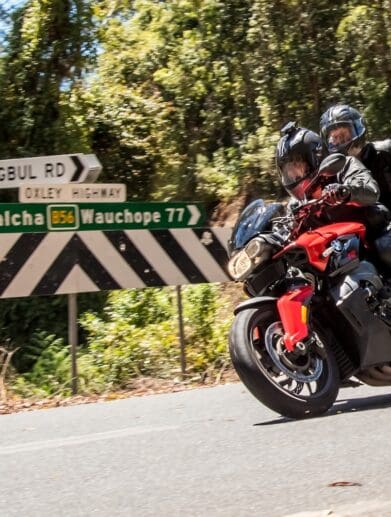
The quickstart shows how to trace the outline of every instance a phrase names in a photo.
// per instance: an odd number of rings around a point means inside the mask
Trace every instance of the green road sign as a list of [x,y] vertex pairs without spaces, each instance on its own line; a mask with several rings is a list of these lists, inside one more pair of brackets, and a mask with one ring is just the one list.
[[77,230],[110,230],[184,228],[202,226],[205,221],[205,211],[203,205],[198,203],[156,202],[146,203],[129,203],[91,203],[75,204],[64,203],[54,204],[0,204],[0,233],[16,233]]

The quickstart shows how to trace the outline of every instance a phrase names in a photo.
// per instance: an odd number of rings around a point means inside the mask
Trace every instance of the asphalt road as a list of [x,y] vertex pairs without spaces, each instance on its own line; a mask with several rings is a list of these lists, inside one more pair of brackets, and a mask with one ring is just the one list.
[[[290,421],[279,417],[256,401],[240,383],[183,392],[0,416],[0,517],[113,516],[267,516],[282,516],[311,511],[310,515],[334,515],[391,516],[391,389],[365,387],[341,390],[339,400],[326,417],[303,421]],[[329,486],[337,482],[349,482],[350,486]],[[326,513],[330,508],[337,513]]]

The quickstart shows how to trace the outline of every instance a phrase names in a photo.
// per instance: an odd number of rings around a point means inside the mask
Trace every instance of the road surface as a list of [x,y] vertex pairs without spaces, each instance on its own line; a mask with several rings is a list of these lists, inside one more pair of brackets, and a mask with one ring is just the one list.
[[[312,516],[338,515],[391,516],[391,389],[362,387],[341,390],[339,400],[327,416],[303,421],[290,421],[280,417],[257,402],[240,383],[183,392],[0,416],[0,517],[115,516],[182,516],[246,516],[279,517],[305,512]],[[349,486],[332,486],[341,482],[348,482]],[[336,513],[324,512],[331,509]]]

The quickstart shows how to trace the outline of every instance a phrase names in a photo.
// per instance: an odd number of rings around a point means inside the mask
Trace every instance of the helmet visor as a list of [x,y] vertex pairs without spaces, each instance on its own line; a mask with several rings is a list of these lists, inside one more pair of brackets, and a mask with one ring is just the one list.
[[281,168],[282,182],[283,186],[293,195],[298,199],[301,200],[305,199],[307,190],[311,186],[313,177],[310,165],[306,162],[302,160],[292,160],[284,163]]
[[282,178],[282,182],[285,187],[288,187],[297,183],[301,181],[310,175],[310,167],[308,163],[302,160],[296,160],[290,161],[284,163],[281,168]]
[[327,145],[329,153],[345,152],[352,143],[357,136],[356,132],[352,123],[343,123],[330,127],[327,132]]

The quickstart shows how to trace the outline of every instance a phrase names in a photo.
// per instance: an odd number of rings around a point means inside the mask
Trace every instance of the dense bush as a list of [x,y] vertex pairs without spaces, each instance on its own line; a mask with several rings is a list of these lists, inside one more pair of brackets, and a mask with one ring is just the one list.
[[[67,340],[67,296],[46,296],[38,297],[10,299],[0,299],[0,342],[5,343],[9,349],[19,348],[13,357],[12,362],[16,372],[23,373],[30,371],[42,353],[51,342],[46,336],[53,335],[57,339]],[[83,313],[88,310],[99,314],[105,305],[107,295],[106,291],[96,293],[83,293],[78,296],[78,304],[79,312]],[[81,329],[80,340],[85,340]]]
[[[78,353],[79,386],[82,393],[100,393],[130,387],[135,378],[143,376],[165,379],[179,377],[181,373],[176,292],[171,288],[150,288],[142,290],[122,290],[109,293],[106,305],[101,313],[86,311],[79,317],[85,340]],[[217,375],[228,362],[227,337],[230,318],[222,286],[209,284],[183,287],[183,312],[186,341],[187,377],[200,380]],[[13,390],[20,395],[70,395],[70,355],[63,339],[41,332],[38,337],[42,352],[29,372],[14,377]]]
[[63,339],[41,332],[40,339],[41,352],[31,371],[24,374],[15,376],[12,386],[14,393],[26,396],[44,396],[56,394],[66,395],[70,394],[71,363],[68,347],[65,346]]

